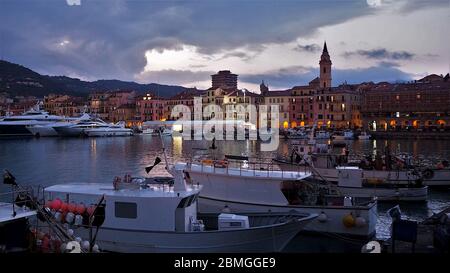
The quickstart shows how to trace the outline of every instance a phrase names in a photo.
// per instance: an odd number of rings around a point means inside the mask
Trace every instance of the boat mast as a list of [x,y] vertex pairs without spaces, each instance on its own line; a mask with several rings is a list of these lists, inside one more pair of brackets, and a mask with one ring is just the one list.
[[170,173],[171,169],[170,171],[169,164],[166,151],[165,146],[163,139],[161,130],[159,130],[159,135],[161,140],[163,153],[164,154],[164,158],[166,166],[166,170]]

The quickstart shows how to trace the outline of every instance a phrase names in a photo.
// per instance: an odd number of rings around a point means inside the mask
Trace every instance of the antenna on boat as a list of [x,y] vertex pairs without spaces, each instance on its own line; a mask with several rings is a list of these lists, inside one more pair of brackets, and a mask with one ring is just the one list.
[[159,135],[161,140],[163,153],[164,154],[164,158],[166,166],[166,170],[170,173],[169,163],[168,160],[166,151],[165,146],[163,139],[161,130],[159,130]]

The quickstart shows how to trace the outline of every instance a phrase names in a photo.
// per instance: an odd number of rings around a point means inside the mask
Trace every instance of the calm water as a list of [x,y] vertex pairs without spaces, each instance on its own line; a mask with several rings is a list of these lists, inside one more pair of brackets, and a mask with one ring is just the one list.
[[[9,169],[21,184],[50,185],[58,183],[79,182],[112,182],[114,176],[122,176],[126,173],[145,176],[144,167],[152,164],[156,156],[162,157],[161,142],[160,138],[146,135],[139,135],[131,137],[105,138],[52,138],[0,139],[0,169]],[[416,156],[427,157],[450,158],[450,141],[422,140],[413,141],[409,140],[387,141],[356,141],[350,142],[350,149],[356,153],[373,153],[375,149],[382,149],[387,145],[393,150],[412,153]],[[400,204],[403,213],[411,219],[420,220],[450,204],[450,191],[430,191],[429,202],[421,204]],[[210,142],[202,141],[184,141],[179,137],[175,138],[165,137],[164,142],[171,161],[187,160],[209,146]],[[217,141],[218,150],[213,151],[219,156],[226,154],[256,156],[269,158],[275,156],[276,152],[260,152],[260,143],[256,141]],[[389,218],[385,216],[386,210],[396,204],[379,204],[379,220],[377,228],[377,237],[384,238],[388,237]],[[286,154],[289,152],[289,141],[282,140],[277,152]],[[155,167],[155,173],[164,174],[164,164]],[[4,190],[5,185],[1,185],[0,190]]]

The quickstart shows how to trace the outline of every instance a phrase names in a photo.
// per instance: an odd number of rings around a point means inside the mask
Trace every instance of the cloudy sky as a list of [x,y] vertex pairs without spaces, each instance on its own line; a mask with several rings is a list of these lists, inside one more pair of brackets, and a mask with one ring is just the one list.
[[450,0],[336,0],[332,1],[270,0],[218,0],[154,1],[135,0],[131,1],[115,0],[0,0],[0,58],[18,63],[45,74],[77,77],[85,80],[108,79],[130,80],[144,83],[153,82],[201,88],[210,88],[210,75],[219,70],[228,69],[239,75],[239,87],[255,90],[262,79],[273,89],[280,89],[306,84],[318,74],[318,62],[325,39],[333,64],[333,86],[345,81],[352,83],[367,81],[389,81],[417,79],[429,73],[444,74],[450,70],[450,39],[448,35]]

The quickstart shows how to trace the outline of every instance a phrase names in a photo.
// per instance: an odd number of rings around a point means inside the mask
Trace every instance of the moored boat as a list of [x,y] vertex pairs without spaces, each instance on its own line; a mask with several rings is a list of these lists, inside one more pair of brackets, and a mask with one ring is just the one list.
[[[287,171],[275,170],[273,165],[254,162],[249,158],[241,160],[214,160],[206,159],[197,162],[177,163],[177,165],[182,166],[191,183],[203,185],[203,189],[199,197],[199,211],[208,213],[219,212],[225,210],[235,212],[284,212],[295,211],[303,213],[318,213],[319,217],[306,226],[304,230],[313,232],[338,234],[353,237],[359,237],[370,238],[375,234],[376,214],[377,201],[367,198],[351,198],[332,192],[328,187],[307,191],[314,188],[315,182],[309,181],[312,174],[308,171]],[[351,219],[347,221],[343,219]]]
[[329,182],[338,183],[338,171],[335,167],[354,165],[361,167],[365,178],[376,179],[387,185],[410,185],[418,183],[422,183],[427,186],[440,187],[446,187],[450,186],[450,169],[448,161],[444,160],[434,165],[424,165],[414,164],[409,157],[404,158],[399,156],[394,156],[387,153],[383,158],[381,154],[377,154],[374,161],[372,158],[366,158],[351,160],[349,153],[343,154],[334,154],[329,145],[312,142],[296,142],[292,144],[292,153],[289,157],[278,156],[272,160],[283,170],[288,171],[297,170],[306,164],[313,166],[316,171]]
[[[51,198],[58,198],[73,202],[94,202],[104,196],[104,221],[99,228],[96,240],[103,250],[118,252],[258,252],[281,251],[292,238],[312,220],[318,216],[313,214],[291,213],[259,214],[237,214],[223,213],[215,215],[208,214],[202,215],[197,213],[197,199],[202,187],[197,185],[186,185],[183,175],[183,170],[176,167],[169,170],[174,176],[173,183],[162,184],[156,178],[118,181],[113,184],[65,184],[51,186],[45,189],[46,197]],[[74,232],[85,236],[89,235],[89,230],[80,225]]]

